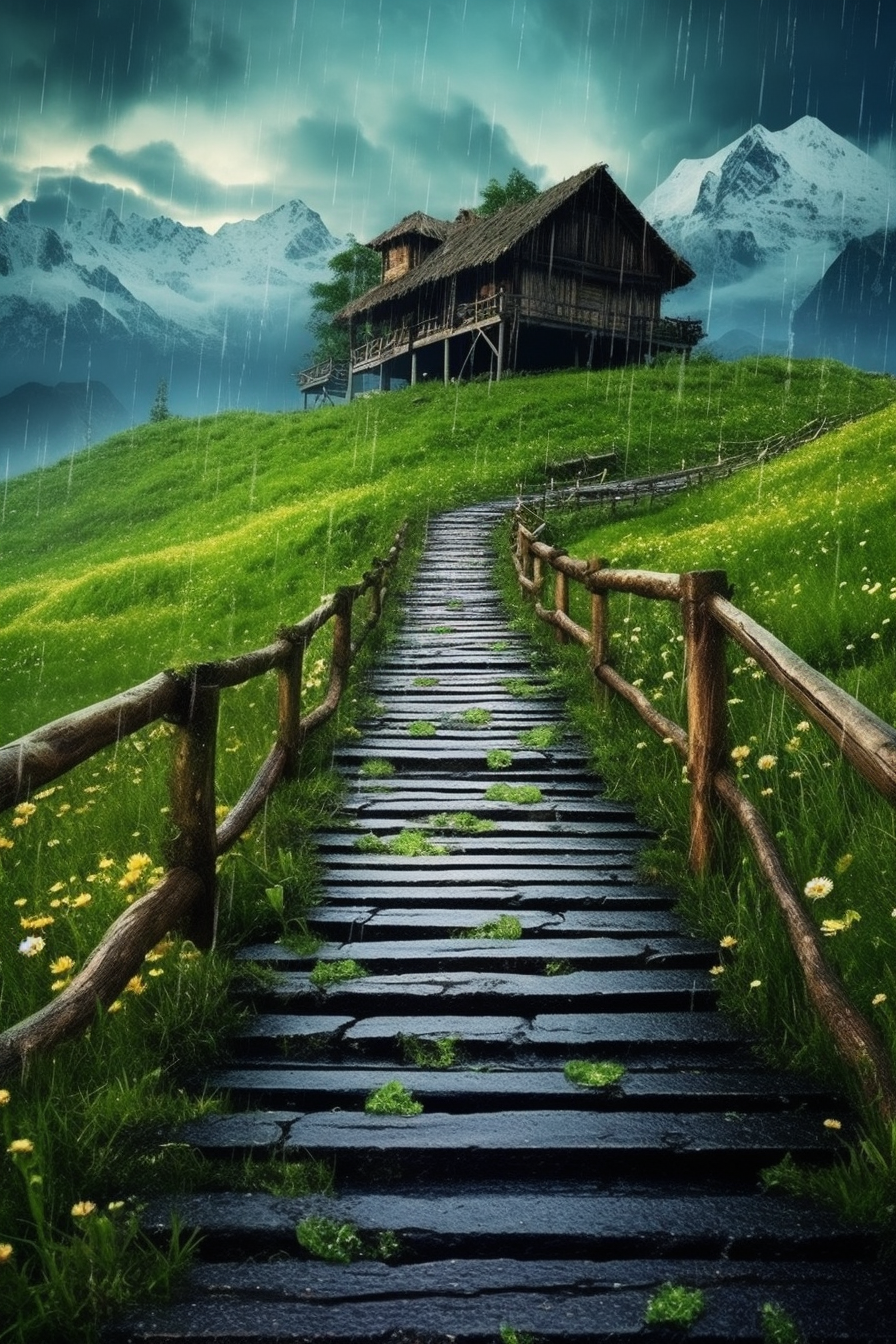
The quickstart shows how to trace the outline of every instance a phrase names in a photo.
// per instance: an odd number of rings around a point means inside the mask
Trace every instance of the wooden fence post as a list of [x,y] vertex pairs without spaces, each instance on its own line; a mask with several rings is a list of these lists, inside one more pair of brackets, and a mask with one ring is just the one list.
[[713,779],[716,772],[725,767],[727,754],[727,730],[725,634],[706,608],[706,600],[715,593],[726,597],[729,590],[725,571],[698,571],[681,574],[681,605],[685,640],[688,722],[688,774],[691,790],[690,807],[691,841],[689,859],[692,870],[698,873],[706,872],[713,861],[716,828],[723,812],[715,794]]
[[[569,591],[568,576],[558,569],[555,573],[554,592],[554,609],[567,617],[569,614]],[[569,636],[564,630],[556,628],[556,639],[559,644],[569,644]]]
[[[592,639],[591,658],[591,670],[594,675],[600,666],[608,661],[609,649],[609,632],[608,625],[609,611],[608,594],[604,592],[591,592],[591,635]],[[606,559],[594,557],[588,560],[588,573],[594,573],[605,567]],[[606,700],[609,690],[604,683],[599,682],[602,701]]]
[[173,837],[168,848],[167,863],[169,868],[186,868],[198,876],[202,884],[201,896],[194,904],[185,932],[199,949],[208,950],[214,946],[217,917],[215,782],[215,763],[220,691],[217,686],[202,686],[194,676],[187,689],[188,701],[179,725],[172,765],[170,820],[173,828]]
[[532,556],[528,538],[524,533],[522,526],[518,520],[516,532],[518,558],[521,570],[524,577],[531,580],[532,574]]
[[284,778],[294,779],[298,772],[300,733],[303,664],[305,644],[303,640],[293,645],[286,663],[278,672],[278,717],[279,739],[286,751]]
[[352,644],[351,640],[353,601],[353,595],[350,588],[341,588],[334,594],[335,604],[334,629],[331,662],[331,686],[336,682],[343,689],[352,664]]

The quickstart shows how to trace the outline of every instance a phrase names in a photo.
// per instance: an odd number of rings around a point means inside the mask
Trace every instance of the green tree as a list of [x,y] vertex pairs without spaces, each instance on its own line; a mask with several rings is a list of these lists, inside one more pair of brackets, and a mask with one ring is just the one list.
[[165,379],[161,379],[158,385],[155,399],[150,411],[150,421],[155,423],[169,419],[171,414],[168,404],[168,386]]
[[311,357],[314,364],[332,357],[337,360],[347,360],[349,356],[349,338],[347,328],[334,324],[333,318],[344,306],[380,283],[381,275],[381,259],[376,251],[358,242],[354,236],[349,235],[347,248],[333,256],[327,264],[333,279],[311,283],[310,291],[313,301],[309,328],[316,341]]
[[507,205],[523,204],[541,194],[536,184],[525,176],[519,168],[512,168],[505,183],[501,184],[495,177],[481,190],[482,202],[478,209],[479,214],[485,216],[492,215]]

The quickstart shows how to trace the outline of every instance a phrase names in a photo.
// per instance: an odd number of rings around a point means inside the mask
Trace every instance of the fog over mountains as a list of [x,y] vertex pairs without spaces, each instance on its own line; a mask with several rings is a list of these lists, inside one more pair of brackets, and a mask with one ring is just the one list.
[[[0,471],[10,458],[10,474],[53,460],[110,432],[107,414],[101,427],[91,422],[95,402],[88,385],[104,383],[103,406],[121,403],[118,428],[147,420],[161,378],[168,382],[170,410],[192,416],[237,406],[262,409],[297,408],[300,403],[293,376],[308,355],[309,283],[326,275],[326,262],[340,245],[317,214],[300,201],[290,202],[258,219],[225,225],[213,235],[163,217],[148,219],[133,214],[123,219],[111,211],[73,210],[56,229],[34,220],[32,203],[23,200],[0,224]],[[61,383],[82,386],[82,403],[69,430],[59,430],[59,416],[46,413],[39,388]],[[23,424],[21,407],[30,407]]]
[[[758,125],[709,158],[682,161],[641,205],[642,212],[697,271],[697,279],[668,299],[669,315],[688,315],[702,319],[710,342],[721,354],[732,355],[745,350],[785,351],[790,348],[798,311],[847,246],[896,222],[896,179],[891,171],[809,115],[777,133]],[[855,338],[843,340],[837,317],[831,310],[815,326],[813,340],[801,342],[801,354],[833,353],[831,346],[856,349]],[[850,313],[850,324],[877,321],[872,309]]]
[[[342,245],[314,211],[297,199],[252,221],[227,224],[214,234],[170,220],[71,208],[52,228],[33,203],[21,201],[0,224],[0,472],[11,475],[53,461],[130,424],[147,421],[160,379],[168,381],[171,412],[191,416],[237,407],[277,410],[301,406],[293,375],[309,360],[309,283],[327,275],[327,261]],[[754,351],[826,354],[871,369],[896,373],[896,331],[890,341],[889,316],[896,272],[896,242],[889,226],[896,202],[894,173],[808,115],[778,133],[758,125],[709,158],[682,161],[639,207],[669,243],[695,267],[697,279],[667,299],[668,314],[702,319],[711,349],[727,358]]]

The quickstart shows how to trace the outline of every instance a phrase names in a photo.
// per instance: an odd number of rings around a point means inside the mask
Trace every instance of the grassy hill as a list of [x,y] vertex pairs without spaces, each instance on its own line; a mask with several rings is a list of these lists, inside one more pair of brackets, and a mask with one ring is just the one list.
[[[741,604],[809,659],[892,720],[892,524],[896,383],[830,363],[751,359],[734,365],[701,360],[597,373],[579,372],[450,387],[418,387],[304,415],[232,414],[144,426],[39,473],[8,482],[0,509],[0,736],[3,741],[169,668],[261,646],[384,551],[405,517],[419,545],[428,515],[452,506],[540,488],[551,461],[616,450],[621,476],[695,465],[826,415],[864,418],[764,468],[613,523],[585,511],[552,520],[555,537],[575,553],[660,569],[725,567]],[[185,1072],[220,1041],[229,966],[224,953],[201,957],[174,943],[115,1014],[100,1017],[89,1037],[34,1065],[0,1112],[9,1136],[33,1138],[36,1152],[18,1160],[26,1182],[0,1182],[0,1227],[11,1240],[28,1302],[51,1261],[83,1267],[69,1213],[72,1202],[208,1182],[214,1176],[164,1141],[161,1124],[200,1106],[181,1085]],[[33,812],[0,818],[2,1026],[39,1007],[68,974],[51,966],[80,963],[124,904],[129,872],[149,876],[161,860],[165,836],[166,727],[161,724],[90,763],[35,800]],[[752,784],[778,816],[797,875],[835,871],[836,914],[858,910],[862,921],[831,942],[832,954],[865,1006],[875,999],[890,1041],[893,1031],[892,813],[847,782],[834,753],[821,749],[745,666],[733,664],[733,714],[737,739],[781,762],[773,783],[756,770]],[[738,859],[711,887],[690,884],[680,862],[685,795],[678,764],[621,707],[599,722],[587,684],[564,653],[560,661],[576,714],[612,787],[633,791],[666,840],[652,861],[681,880],[690,916],[740,947],[725,975],[732,1004],[785,1056],[828,1067],[766,898]],[[295,809],[334,805],[326,776],[316,784],[291,788],[222,869],[224,944],[283,919],[264,891],[284,891],[294,933],[313,890],[313,866],[305,855]],[[270,678],[224,697],[220,736],[221,804],[235,801],[270,743],[276,687]],[[680,696],[673,613],[648,636],[648,621],[628,610],[615,626],[617,657],[675,712]],[[23,1243],[35,1221],[33,1175],[39,1174],[50,1250],[35,1258]],[[45,947],[39,957],[17,955],[24,921],[38,919]],[[114,1254],[146,1268],[130,1223]],[[309,694],[315,695],[325,643],[307,659]],[[896,1167],[892,1155],[882,1158],[883,1189]],[[84,1311],[84,1339],[102,1302]],[[121,1293],[146,1289],[142,1270]],[[893,1139],[873,1131],[881,1153]],[[35,1339],[51,1319],[34,1317]]]

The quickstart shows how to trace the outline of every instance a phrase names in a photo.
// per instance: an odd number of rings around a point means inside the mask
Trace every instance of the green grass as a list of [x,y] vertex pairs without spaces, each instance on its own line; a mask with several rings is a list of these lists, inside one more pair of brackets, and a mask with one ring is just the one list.
[[487,800],[504,802],[521,805],[538,803],[542,801],[543,797],[542,791],[535,785],[510,785],[503,782],[489,786],[484,795]]
[[387,760],[379,758],[371,758],[363,761],[359,772],[362,778],[381,779],[394,777],[396,770],[394,765]]
[[512,752],[506,749],[499,749],[495,748],[486,753],[486,762],[489,769],[496,770],[509,768],[512,764],[513,758]]
[[464,724],[477,727],[489,726],[493,716],[492,712],[486,709],[479,707],[472,707],[462,712],[459,717]]
[[392,1080],[369,1094],[365,1101],[365,1111],[369,1113],[410,1116],[418,1115],[423,1112],[423,1105],[415,1100],[411,1092],[400,1081]]
[[431,738],[437,736],[437,726],[430,721],[418,720],[413,722],[408,726],[407,731],[409,735],[415,738]]
[[366,969],[352,958],[335,961],[318,961],[310,974],[311,983],[317,988],[323,990],[348,981],[366,977],[367,973]]
[[561,745],[565,736],[563,728],[553,725],[537,726],[519,734],[519,740],[523,746],[539,750],[544,750]]
[[450,831],[461,834],[472,835],[487,833],[496,830],[495,822],[486,818],[480,818],[468,811],[460,811],[455,813],[445,812],[431,815],[428,820],[427,825],[435,830]]
[[564,1074],[567,1080],[578,1086],[588,1088],[601,1088],[614,1085],[625,1075],[625,1067],[613,1062],[592,1062],[581,1060],[571,1060],[564,1067]]
[[384,840],[372,834],[365,835],[355,840],[355,848],[362,852],[383,855],[387,854],[408,857],[422,857],[443,855],[449,852],[445,846],[433,844],[422,830],[406,830],[388,840]]
[[[0,514],[0,736],[4,741],[170,669],[261,648],[341,584],[352,582],[410,516],[410,564],[419,552],[429,512],[539,488],[544,462],[562,439],[565,454],[616,450],[621,475],[695,465],[827,413],[866,412],[894,405],[894,383],[830,363],[752,359],[725,365],[703,361],[398,392],[304,415],[229,414],[139,427],[50,468],[8,482]],[[70,1207],[83,1199],[102,1207],[121,1193],[200,1188],[208,1173],[187,1151],[158,1137],[200,1106],[182,1081],[212,1059],[226,1033],[228,950],[244,939],[302,937],[318,874],[294,810],[299,793],[324,820],[333,814],[335,791],[328,782],[315,799],[312,775],[360,709],[351,693],[330,736],[303,756],[303,781],[284,789],[221,864],[221,951],[205,956],[177,940],[84,1040],[68,1043],[14,1084],[6,1115],[39,1151],[48,1224],[62,1240],[72,1234]],[[596,531],[587,512],[550,522],[551,535],[576,553],[658,568],[725,565],[744,606],[886,718],[894,717],[888,497],[896,423],[887,409],[863,423],[700,495],[677,500],[653,515],[634,515]],[[123,741],[32,799],[34,810],[0,818],[2,1026],[19,1020],[49,1001],[69,959],[79,966],[129,899],[145,891],[170,839],[166,807],[172,727],[161,722]],[[801,882],[825,873],[836,882],[817,918],[863,917],[825,945],[891,1044],[895,991],[889,906],[865,894],[894,889],[892,813],[846,781],[841,762],[813,731],[794,766],[787,748],[798,722],[748,670],[737,674],[736,740],[778,756],[772,818]],[[740,994],[746,1024],[763,1033],[772,1056],[827,1070],[832,1060],[806,1008],[768,900],[739,862],[703,922],[714,934],[739,938],[723,979],[723,997]],[[682,848],[680,769],[668,752],[612,709],[602,746],[587,738],[606,775],[635,794],[645,815],[662,791],[656,825],[670,840],[652,862],[667,876]],[[217,792],[221,810],[233,806],[269,750],[277,717],[277,679],[266,677],[221,695]],[[613,614],[614,657],[670,702],[679,682],[662,680],[678,650],[673,626],[658,645],[630,640],[643,621],[632,599],[632,619]],[[0,1181],[0,1219],[35,1298],[45,1289],[22,1182]],[[864,1149],[840,1179],[854,1189],[860,1170],[874,1170],[880,1213],[895,1202],[890,1137],[869,1123]],[[302,708],[312,708],[324,694],[331,633],[324,629],[305,650]],[[794,812],[794,798],[820,788],[828,803]],[[716,899],[683,881],[688,909]],[[44,939],[32,958],[17,952],[24,937]],[[511,753],[489,756],[492,769],[511,765]],[[825,820],[804,830],[801,815]]]
[[396,1234],[390,1231],[376,1232],[362,1232],[351,1223],[342,1223],[314,1214],[302,1220],[296,1227],[296,1236],[299,1243],[312,1257],[335,1263],[348,1264],[361,1259],[369,1259],[387,1261],[397,1258],[401,1251],[400,1241]]
[[701,1289],[689,1289],[683,1286],[667,1282],[652,1296],[645,1311],[645,1323],[649,1325],[669,1325],[686,1330],[702,1315],[705,1308],[705,1298]]
[[419,676],[414,678],[412,684],[416,687],[434,687],[440,683],[440,678],[433,676]]
[[767,1302],[761,1307],[761,1320],[763,1344],[802,1344],[803,1336],[793,1319],[785,1310],[775,1303]]
[[502,678],[500,684],[512,696],[523,699],[536,698],[545,695],[545,688],[522,677]]
[[403,1035],[398,1038],[401,1049],[407,1061],[421,1068],[439,1069],[452,1067],[457,1063],[459,1042],[458,1038],[450,1037],[431,1039],[423,1038],[412,1035]]
[[495,939],[516,940],[521,938],[523,930],[520,920],[515,916],[505,914],[500,916],[495,920],[462,931],[457,936],[469,939]]

